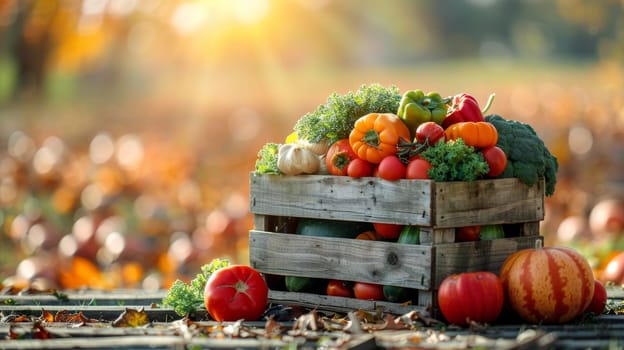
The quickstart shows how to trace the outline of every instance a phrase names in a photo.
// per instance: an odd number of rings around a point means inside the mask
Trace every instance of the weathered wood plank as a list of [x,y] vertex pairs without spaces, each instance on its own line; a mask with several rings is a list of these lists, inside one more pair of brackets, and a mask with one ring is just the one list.
[[368,311],[378,311],[400,315],[415,310],[420,312],[424,315],[428,315],[428,310],[424,307],[417,305],[406,305],[382,301],[362,300],[351,298],[340,297],[307,293],[300,293],[269,290],[269,301],[286,305],[293,304],[299,305],[310,308],[315,308],[322,310],[342,312],[349,312],[361,309]]
[[285,276],[298,276],[318,278],[332,278],[353,281],[358,281],[423,289],[431,289],[431,246],[415,245],[407,245],[387,242],[307,236],[266,232],[252,230],[249,235],[250,243],[250,265],[262,272]]
[[344,176],[302,175],[298,176],[250,175],[250,211],[255,214],[331,219],[366,222],[380,222],[443,228],[502,223],[509,223],[542,220],[544,216],[543,195],[543,180],[534,186],[528,187],[515,178],[506,179],[482,180],[470,182],[436,182],[428,180],[408,180],[388,181],[372,177],[356,179]]
[[469,182],[441,182],[435,183],[435,190],[433,227],[456,227],[488,224],[511,223],[530,221],[538,221],[544,219],[544,200],[543,181],[539,181],[536,185],[530,187],[513,178],[506,179],[484,180]]
[[345,176],[302,175],[296,176],[258,175],[252,173],[250,179],[250,211],[255,214],[302,217],[368,222],[380,222],[419,225],[430,225],[431,219],[432,180],[409,180],[387,181],[372,177],[356,179]]

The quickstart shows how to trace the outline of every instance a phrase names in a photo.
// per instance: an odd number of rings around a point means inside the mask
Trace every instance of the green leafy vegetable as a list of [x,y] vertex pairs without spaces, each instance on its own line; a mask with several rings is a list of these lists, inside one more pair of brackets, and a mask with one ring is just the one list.
[[317,143],[326,138],[331,144],[340,139],[348,137],[357,119],[369,113],[397,113],[401,96],[399,90],[396,86],[384,87],[379,84],[363,85],[355,92],[350,92],[344,95],[334,93],[328,97],[326,104],[319,105],[315,111],[306,114],[297,121],[294,128],[299,138],[313,143]]
[[505,171],[498,177],[503,178],[516,177],[522,182],[530,186],[534,185],[543,176],[545,183],[545,187],[544,191],[547,196],[554,194],[557,179],[556,174],[558,170],[558,162],[555,156],[553,156],[532,127],[528,124],[513,120],[508,120],[498,115],[489,115],[484,119],[493,124],[496,128],[499,134],[497,146],[501,148],[507,155],[508,161]]
[[258,174],[281,174],[280,170],[279,170],[277,165],[278,159],[278,153],[280,144],[274,143],[266,143],[259,151],[257,155],[258,157],[255,164],[255,172]]
[[167,294],[163,300],[163,305],[170,306],[179,316],[184,316],[204,305],[204,287],[211,274],[220,269],[231,265],[228,259],[214,259],[208,264],[201,267],[201,272],[188,284],[180,280],[176,280],[170,288]]
[[482,153],[475,151],[474,147],[466,145],[462,139],[458,138],[456,141],[439,142],[434,145],[429,147],[421,153],[421,157],[427,160],[431,163],[432,167],[428,172],[429,177],[433,180],[438,181],[473,181],[482,177],[489,172],[489,166],[483,157]]

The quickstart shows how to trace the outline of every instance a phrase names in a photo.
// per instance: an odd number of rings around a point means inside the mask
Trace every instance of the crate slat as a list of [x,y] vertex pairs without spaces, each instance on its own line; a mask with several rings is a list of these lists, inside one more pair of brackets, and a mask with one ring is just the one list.
[[543,180],[532,186],[527,186],[515,178],[464,182],[437,182],[429,180],[408,180],[386,181],[375,178],[363,178],[355,179],[345,176],[302,175],[296,176],[258,175],[252,173],[250,177],[250,209],[252,213],[262,215],[302,217],[369,222],[380,222],[433,227],[437,228],[532,221],[541,221],[544,216],[544,199]]
[[530,221],[538,221],[544,219],[544,198],[543,181],[539,181],[535,186],[528,186],[513,178],[508,179],[484,180],[469,182],[447,182],[435,183],[435,216],[431,226],[442,227],[456,227],[489,224],[512,223]]
[[293,304],[299,305],[310,308],[347,313],[356,310],[378,311],[400,315],[414,310],[426,314],[430,311],[426,307],[418,305],[402,304],[384,301],[362,300],[351,298],[323,295],[308,293],[290,292],[271,290],[269,292],[269,301],[272,302],[286,305]]
[[319,278],[332,278],[426,289],[431,288],[430,271],[432,264],[432,246],[409,245],[387,242],[306,236],[252,230],[249,235],[250,245],[254,247],[250,252],[251,266],[262,272],[286,276],[297,276]]
[[[354,179],[346,176],[329,176],[311,175],[289,176],[257,175],[251,174],[251,193],[250,200],[252,213],[282,216],[304,217],[367,222],[391,222],[408,221],[404,224],[425,225],[431,222],[431,202],[424,199],[431,198],[433,181],[373,181],[369,178]],[[384,208],[395,208],[395,211],[382,210]],[[415,200],[416,195],[424,200]]]

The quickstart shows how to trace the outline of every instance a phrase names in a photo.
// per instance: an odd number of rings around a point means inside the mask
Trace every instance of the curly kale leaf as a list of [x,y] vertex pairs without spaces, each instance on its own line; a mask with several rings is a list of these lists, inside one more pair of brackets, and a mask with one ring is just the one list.
[[278,168],[278,153],[280,144],[274,143],[266,143],[259,151],[257,155],[258,157],[255,164],[255,172],[258,174],[282,174]]
[[326,103],[318,106],[316,110],[306,114],[297,121],[294,128],[299,138],[315,144],[326,138],[330,144],[342,138],[346,138],[352,130],[357,119],[369,113],[397,113],[401,96],[398,88],[394,86],[386,88],[379,84],[370,85],[363,85],[355,92],[349,92],[343,95],[334,93],[329,96]]
[[498,176],[502,178],[515,177],[522,182],[530,186],[534,185],[543,176],[545,183],[545,195],[550,196],[554,193],[557,180],[558,162],[556,157],[552,155],[544,143],[539,137],[534,129],[528,124],[513,120],[508,120],[498,115],[488,115],[484,119],[493,124],[496,128],[498,132],[498,141],[497,146],[501,148],[506,154],[508,159],[508,163],[504,173]]
[[230,266],[230,261],[226,259],[214,259],[212,262],[201,267],[201,272],[188,284],[180,280],[176,280],[169,289],[163,301],[163,305],[170,306],[179,316],[184,316],[204,305],[204,287],[211,274],[224,267]]
[[432,167],[428,172],[429,177],[433,180],[438,181],[473,181],[482,177],[489,172],[489,167],[481,152],[476,152],[474,147],[466,145],[462,139],[458,139],[454,141],[442,142],[437,143],[433,146],[429,147],[421,153],[421,157],[425,159],[431,163]]

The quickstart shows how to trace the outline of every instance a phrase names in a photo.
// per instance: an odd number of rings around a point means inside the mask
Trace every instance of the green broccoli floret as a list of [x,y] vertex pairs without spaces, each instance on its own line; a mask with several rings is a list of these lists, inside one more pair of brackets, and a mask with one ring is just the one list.
[[401,95],[399,90],[395,85],[387,88],[377,84],[370,85],[363,85],[356,91],[341,95],[334,93],[329,96],[326,103],[318,106],[315,111],[305,114],[295,124],[294,129],[300,139],[316,143],[326,138],[331,144],[340,139],[348,137],[357,119],[369,113],[397,113]]
[[498,177],[502,178],[515,177],[524,183],[530,186],[534,185],[538,181],[540,177],[544,177],[545,185],[545,195],[550,196],[554,193],[557,179],[556,174],[558,170],[558,163],[556,157],[552,155],[544,143],[539,137],[534,129],[528,124],[513,120],[508,120],[498,115],[487,115],[484,120],[493,124],[496,128],[498,132],[498,141],[497,146],[501,148],[506,154],[508,159],[506,170]]
[[274,143],[266,143],[259,151],[257,155],[258,157],[255,164],[255,172],[258,174],[281,174],[277,164],[278,164],[278,153],[280,144]]
[[201,272],[188,284],[180,280],[175,281],[170,288],[162,303],[173,308],[174,312],[180,316],[184,316],[204,305],[204,287],[211,274],[220,269],[231,265],[228,259],[214,259],[210,263],[201,267]]

